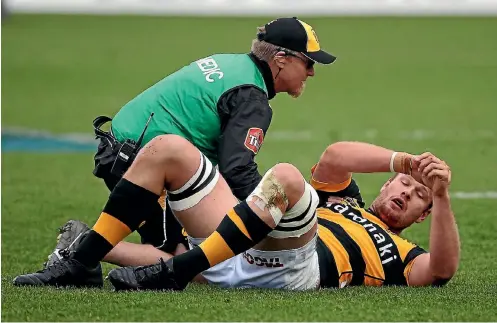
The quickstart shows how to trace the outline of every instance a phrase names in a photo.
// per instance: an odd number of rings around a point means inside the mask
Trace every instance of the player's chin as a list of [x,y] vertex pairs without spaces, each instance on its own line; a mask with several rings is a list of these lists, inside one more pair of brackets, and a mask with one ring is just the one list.
[[389,206],[390,205],[385,205],[383,208],[383,212],[381,212],[381,219],[390,227],[397,228],[400,221],[401,217],[401,212],[403,211],[396,210]]
[[305,87],[305,82],[301,82],[300,86],[295,90],[290,92],[289,94],[294,98],[298,98],[299,97],[303,94]]

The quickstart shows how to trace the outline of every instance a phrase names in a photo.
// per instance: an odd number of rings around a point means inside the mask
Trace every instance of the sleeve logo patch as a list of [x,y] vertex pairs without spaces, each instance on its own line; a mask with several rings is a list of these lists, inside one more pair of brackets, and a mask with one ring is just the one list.
[[245,141],[245,146],[255,154],[257,154],[263,142],[264,138],[264,134],[262,129],[258,128],[250,128],[247,133],[247,135]]

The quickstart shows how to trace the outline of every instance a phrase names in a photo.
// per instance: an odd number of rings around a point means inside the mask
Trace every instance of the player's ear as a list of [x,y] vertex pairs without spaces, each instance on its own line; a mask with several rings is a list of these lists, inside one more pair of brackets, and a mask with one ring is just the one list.
[[391,184],[393,180],[397,177],[398,174],[396,174],[390,178],[385,182],[380,190],[380,192],[381,192]]
[[428,216],[431,212],[431,208],[429,209],[424,211],[420,217],[414,222],[419,223],[420,223],[424,221]]
[[392,178],[389,179],[389,180],[384,183],[380,190],[380,192],[384,191],[384,189],[385,189],[391,184],[392,180]]
[[286,63],[286,56],[284,52],[282,50],[275,55],[274,60],[275,64],[280,68],[284,68],[284,67]]

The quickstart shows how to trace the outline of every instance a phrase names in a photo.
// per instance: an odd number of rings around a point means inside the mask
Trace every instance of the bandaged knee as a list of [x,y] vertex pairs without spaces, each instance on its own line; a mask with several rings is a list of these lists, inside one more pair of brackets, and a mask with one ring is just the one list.
[[254,202],[262,211],[267,208],[275,223],[278,224],[283,217],[283,213],[280,208],[286,208],[288,205],[288,199],[282,185],[275,176],[272,169],[269,169],[262,178],[258,185],[254,190],[245,200]]
[[304,193],[298,202],[289,210],[284,214],[281,220],[269,235],[270,237],[282,239],[283,238],[297,238],[310,231],[317,221],[316,210],[319,200],[318,194],[312,186],[306,182],[305,185]]
[[281,239],[295,237],[299,237],[308,232],[315,224],[317,220],[316,213],[316,209],[319,202],[319,198],[317,193],[311,185],[305,182],[304,193],[297,203],[289,210],[283,213],[277,205],[283,203],[288,205],[288,199],[281,184],[278,181],[270,169],[263,177],[261,181],[254,191],[247,199],[247,201],[252,200],[259,208],[263,210],[267,208],[277,226],[269,234],[270,237]]
[[188,209],[196,205],[213,190],[219,178],[219,173],[217,168],[213,166],[211,162],[202,154],[200,154],[200,165],[196,172],[182,187],[177,190],[169,191],[167,192],[170,206],[172,210],[181,211]]

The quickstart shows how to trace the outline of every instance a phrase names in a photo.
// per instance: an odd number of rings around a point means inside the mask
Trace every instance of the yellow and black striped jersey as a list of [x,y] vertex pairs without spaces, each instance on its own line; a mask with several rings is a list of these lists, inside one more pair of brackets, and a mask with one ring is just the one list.
[[[427,251],[391,232],[383,222],[369,210],[364,209],[364,203],[357,184],[352,178],[340,184],[329,184],[317,181],[311,177],[311,184],[316,190],[320,198],[320,203],[317,210],[318,222],[318,237],[317,248],[319,260],[321,283],[321,287],[341,287],[359,285],[375,286],[398,285],[408,285],[408,276],[413,263],[413,259]],[[352,198],[352,202],[345,200],[337,203],[327,202],[330,196],[345,198]]]
[[396,285],[407,285],[408,276],[413,263],[413,259],[426,251],[414,244],[409,242],[388,230],[387,226],[375,216],[364,209],[354,207],[347,203],[329,203],[322,207],[317,209],[318,221],[318,242],[317,246],[322,287],[341,287],[359,285],[373,286]]

